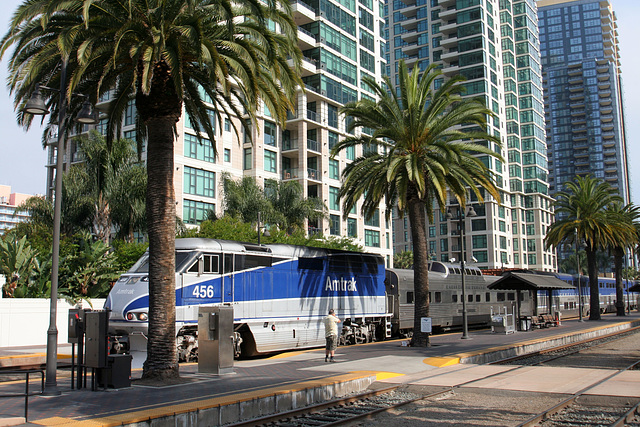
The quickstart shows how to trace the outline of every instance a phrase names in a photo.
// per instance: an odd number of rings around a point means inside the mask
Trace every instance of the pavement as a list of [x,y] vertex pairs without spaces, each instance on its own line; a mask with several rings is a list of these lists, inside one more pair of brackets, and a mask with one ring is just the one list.
[[[634,311],[628,316],[605,315],[598,321],[563,320],[560,326],[508,334],[493,333],[489,330],[469,331],[470,339],[461,339],[461,332],[432,336],[430,348],[414,348],[406,346],[408,340],[395,340],[338,348],[335,363],[324,363],[324,349],[289,352],[266,358],[236,361],[231,374],[217,375],[198,373],[198,364],[184,364],[180,366],[181,380],[175,384],[158,386],[140,381],[141,370],[132,369],[132,386],[119,389],[108,388],[91,391],[90,379],[86,389],[72,390],[69,370],[58,369],[57,385],[62,394],[55,396],[32,396],[28,402],[28,425],[101,426],[132,425],[221,425],[288,410],[370,388],[399,384],[431,385],[449,387],[475,380],[474,386],[555,393],[572,393],[604,379],[607,371],[601,369],[532,367],[516,370],[511,366],[485,365],[490,361],[577,341],[586,337],[594,337],[640,325],[640,313]],[[598,394],[640,398],[640,370],[609,383],[600,384]],[[0,426],[24,424],[25,397],[0,398]],[[44,347],[0,348],[0,367],[22,360],[44,359]],[[0,397],[24,391],[25,380],[18,380],[0,383]],[[58,360],[68,362],[70,347],[61,345]],[[30,382],[31,391],[39,389],[39,380]]]

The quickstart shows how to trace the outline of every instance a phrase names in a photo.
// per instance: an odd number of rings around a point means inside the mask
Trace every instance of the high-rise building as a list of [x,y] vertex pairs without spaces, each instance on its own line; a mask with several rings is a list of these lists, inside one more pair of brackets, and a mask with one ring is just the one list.
[[4,185],[0,185],[0,235],[6,230],[13,228],[19,223],[29,218],[29,212],[19,211],[18,207],[29,198],[33,196],[31,195],[11,192],[11,186]]
[[[466,260],[482,268],[526,268],[549,271],[557,268],[553,251],[545,249],[543,239],[553,216],[552,201],[548,191],[543,101],[536,4],[534,0],[394,0],[389,6],[389,74],[397,80],[397,63],[401,58],[409,65],[425,69],[431,61],[440,65],[445,79],[457,75],[465,76],[466,97],[481,97],[497,116],[489,122],[487,131],[501,139],[502,144],[491,147],[505,158],[505,163],[485,156],[481,158],[493,173],[501,195],[500,202],[487,195],[480,204],[472,192],[467,203],[473,206],[477,216],[464,219],[466,234],[465,243],[461,246],[460,222],[437,210],[428,230],[429,250],[433,258],[445,261],[452,259],[460,260],[462,247],[466,253]],[[395,251],[411,249],[408,221],[395,221]],[[459,218],[460,211],[456,201],[451,200],[447,208],[454,218]]]
[[538,11],[544,85],[550,189],[552,194],[563,189],[565,182],[573,180],[576,175],[584,176],[590,174],[607,182],[618,191],[626,203],[630,202],[630,192],[627,151],[626,147],[619,46],[616,17],[609,0],[538,0]]
[[[365,221],[360,212],[360,204],[344,219],[338,192],[341,184],[340,175],[348,163],[363,154],[356,149],[349,149],[332,159],[329,154],[334,145],[348,134],[344,117],[338,114],[339,108],[347,102],[373,96],[368,86],[361,82],[363,75],[379,79],[385,69],[384,2],[380,0],[308,0],[293,2],[294,19],[298,26],[299,46],[304,56],[301,73],[305,91],[299,90],[295,100],[295,109],[282,129],[264,106],[257,113],[258,119],[251,131],[251,139],[244,134],[236,135],[233,124],[242,129],[236,117],[226,117],[221,127],[217,129],[217,153],[206,140],[200,144],[185,112],[177,125],[178,135],[175,145],[175,186],[178,215],[188,224],[198,224],[210,209],[222,214],[222,174],[227,173],[233,178],[253,176],[260,185],[269,185],[269,180],[298,181],[304,189],[304,197],[319,197],[329,209],[329,218],[308,223],[309,234],[321,232],[325,236],[352,237],[369,252],[383,255],[389,267],[392,261],[391,224],[385,221],[384,203],[371,220]],[[135,138],[135,106],[131,104],[124,120],[123,137]],[[66,152],[67,162],[82,161],[82,156],[72,142]],[[49,189],[52,189],[55,164],[55,149],[51,147],[49,163]],[[96,129],[103,130],[107,123],[103,122]],[[109,102],[107,95],[100,101]]]

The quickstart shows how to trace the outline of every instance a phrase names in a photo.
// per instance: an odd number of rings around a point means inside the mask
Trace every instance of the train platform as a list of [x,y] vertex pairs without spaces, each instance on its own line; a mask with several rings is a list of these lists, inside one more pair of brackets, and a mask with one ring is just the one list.
[[[561,371],[527,369],[509,377],[510,366],[485,365],[489,362],[640,326],[640,313],[633,312],[623,318],[608,314],[598,321],[563,320],[559,326],[512,333],[493,333],[489,330],[470,330],[470,339],[461,339],[461,333],[434,335],[429,348],[414,348],[406,346],[407,340],[395,340],[337,348],[336,363],[324,363],[324,349],[289,352],[262,359],[236,361],[232,373],[220,376],[198,373],[197,363],[180,365],[181,379],[172,384],[155,384],[142,382],[140,370],[132,370],[132,386],[120,389],[72,390],[69,370],[58,369],[58,386],[62,394],[57,396],[34,396],[29,399],[28,425],[92,426],[148,425],[153,426],[176,425],[224,425],[297,408],[370,388],[380,388],[394,384],[409,384],[444,387],[484,378],[486,387],[561,393],[583,388],[585,384],[600,381],[605,374],[596,369],[565,368]],[[601,395],[640,397],[640,370],[614,383],[600,385]],[[24,424],[24,398],[0,399],[0,426]],[[0,349],[0,362],[21,357],[25,358],[43,353],[45,348]],[[23,380],[0,383],[0,396],[24,390]],[[62,346],[59,360],[67,357],[66,347]]]

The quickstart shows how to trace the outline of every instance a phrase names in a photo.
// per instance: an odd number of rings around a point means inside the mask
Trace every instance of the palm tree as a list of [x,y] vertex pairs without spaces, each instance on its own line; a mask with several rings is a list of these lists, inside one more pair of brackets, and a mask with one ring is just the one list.
[[616,288],[616,312],[617,316],[625,316],[624,302],[623,271],[623,258],[627,249],[632,249],[639,241],[639,236],[638,231],[640,227],[638,220],[640,217],[640,208],[631,204],[623,205],[618,202],[609,206],[607,210],[612,225],[613,239],[614,243],[611,247],[614,257]]
[[[51,87],[60,87],[62,64],[69,78],[66,92],[71,118],[78,109],[80,101],[70,95],[75,92],[89,94],[93,102],[110,90],[114,90],[109,112],[108,135],[111,140],[117,137],[127,105],[133,99],[148,140],[147,161],[148,184],[146,205],[150,260],[149,275],[149,330],[148,351],[143,374],[145,378],[170,378],[178,375],[175,341],[175,263],[174,256],[176,223],[173,178],[174,141],[176,126],[184,108],[198,137],[203,133],[215,144],[214,130],[209,118],[211,110],[219,123],[226,114],[243,118],[240,125],[247,126],[254,120],[257,103],[262,102],[280,123],[284,122],[299,76],[286,62],[290,57],[297,66],[301,55],[297,47],[297,28],[291,16],[291,5],[289,1],[225,0],[27,0],[19,6],[2,41],[1,55],[14,46],[9,65],[11,77],[8,84],[15,98],[15,107],[23,107],[39,81]],[[50,123],[57,122],[58,101],[55,95],[46,101],[51,110]],[[18,121],[27,127],[31,122],[32,116],[19,115]],[[274,22],[281,31],[277,34],[268,28]]]
[[257,221],[259,212],[265,221],[269,221],[273,217],[272,212],[272,206],[265,196],[263,188],[259,186],[253,177],[246,176],[236,181],[229,176],[226,172],[223,176],[224,208],[225,215],[240,218],[243,222],[250,223]]
[[[363,198],[362,212],[366,218],[372,218],[383,199],[386,204],[387,221],[396,205],[401,215],[407,212],[410,220],[414,255],[415,318],[412,346],[429,346],[428,334],[420,332],[420,317],[428,317],[428,254],[426,236],[425,209],[430,222],[433,222],[433,207],[436,203],[443,212],[447,203],[447,190],[465,207],[468,186],[482,200],[482,192],[478,187],[486,189],[498,201],[499,194],[485,165],[474,154],[481,154],[502,158],[480,141],[492,141],[499,145],[499,139],[486,133],[486,118],[494,114],[477,99],[461,99],[463,77],[453,77],[436,90],[432,89],[435,80],[443,74],[432,64],[423,74],[417,67],[410,73],[402,60],[399,65],[399,95],[389,90],[393,85],[387,76],[382,86],[372,79],[362,79],[372,88],[380,101],[376,102],[366,99],[347,104],[340,112],[355,119],[349,124],[349,131],[359,127],[372,129],[373,134],[348,137],[338,143],[332,150],[332,156],[349,147],[363,146],[363,154],[343,170],[343,183],[340,190],[345,215]],[[461,129],[465,125],[473,125],[472,128]],[[383,150],[371,149],[382,146]]]
[[265,188],[265,196],[270,203],[273,209],[273,220],[281,230],[284,230],[290,233],[294,230],[304,230],[305,222],[307,219],[311,221],[325,218],[327,209],[321,199],[313,197],[307,198],[304,197],[302,187],[298,181],[287,181],[285,182],[275,182]]
[[112,226],[116,227],[118,236],[129,241],[133,241],[133,233],[144,229],[146,178],[146,171],[143,164],[138,162],[138,156],[133,141],[126,139],[115,139],[108,145],[105,138],[93,130],[88,136],[84,135],[77,139],[77,143],[83,158],[83,162],[72,167],[80,169],[95,210],[93,217],[93,231],[97,238],[108,244]]
[[598,272],[596,260],[596,252],[615,244],[612,232],[611,216],[607,211],[607,207],[615,203],[621,203],[622,200],[607,183],[590,176],[577,176],[574,181],[565,183],[566,190],[558,192],[556,196],[555,211],[560,218],[549,227],[545,240],[546,247],[557,246],[563,243],[575,243],[576,239],[586,242],[587,267],[590,285],[590,309],[589,320],[600,320],[598,277]]

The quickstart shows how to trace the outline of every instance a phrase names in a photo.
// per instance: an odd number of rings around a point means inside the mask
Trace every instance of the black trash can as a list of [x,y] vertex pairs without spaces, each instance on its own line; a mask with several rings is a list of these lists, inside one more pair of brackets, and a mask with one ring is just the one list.
[[97,382],[99,387],[103,387],[122,388],[131,387],[131,367],[132,355],[116,354],[107,356],[107,368],[97,369]]

